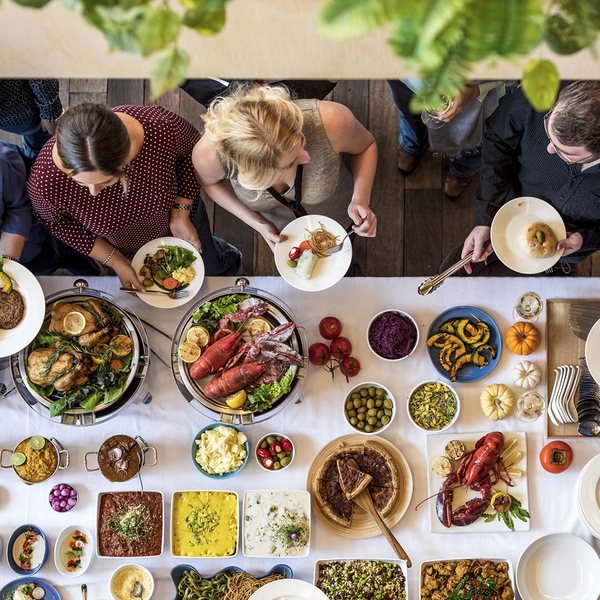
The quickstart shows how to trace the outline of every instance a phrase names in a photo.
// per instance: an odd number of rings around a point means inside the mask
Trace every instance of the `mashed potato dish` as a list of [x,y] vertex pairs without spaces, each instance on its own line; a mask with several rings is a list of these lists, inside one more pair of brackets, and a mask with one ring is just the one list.
[[247,439],[245,435],[232,427],[224,426],[219,426],[213,429],[205,431],[196,442],[198,447],[196,453],[196,461],[203,470],[210,474],[223,475],[237,470],[242,466],[247,456]]
[[181,285],[185,285],[191,283],[195,277],[196,273],[194,268],[190,266],[191,267],[184,267],[176,269],[173,273],[173,278],[177,280]]

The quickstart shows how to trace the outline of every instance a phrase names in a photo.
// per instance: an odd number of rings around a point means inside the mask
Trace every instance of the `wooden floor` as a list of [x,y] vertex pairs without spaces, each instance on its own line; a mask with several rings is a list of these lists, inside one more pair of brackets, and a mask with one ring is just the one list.
[[[340,81],[332,93],[332,99],[348,106],[356,116],[374,135],[378,144],[379,160],[372,197],[372,207],[378,218],[378,236],[373,239],[357,238],[354,244],[354,256],[366,276],[430,276],[436,272],[444,256],[464,240],[472,227],[475,210],[475,195],[477,180],[473,181],[459,199],[451,201],[442,193],[447,164],[442,157],[427,153],[413,173],[404,177],[396,168],[399,120],[387,82],[378,80]],[[86,100],[105,102],[112,107],[122,104],[150,104],[149,83],[143,80],[95,79],[61,80],[61,97],[64,107]],[[247,226],[241,226],[236,218],[207,200],[207,208],[214,234],[227,240],[242,251],[245,270],[249,274],[268,275],[277,274],[271,252],[260,236]],[[181,115],[200,129],[202,124],[200,117],[205,109],[183,91],[177,89],[162,96],[156,103]],[[594,256],[580,265],[577,272],[581,276],[600,276],[600,258]],[[515,275],[497,263],[482,272],[486,275]],[[0,139],[19,143],[18,137],[0,131]]]

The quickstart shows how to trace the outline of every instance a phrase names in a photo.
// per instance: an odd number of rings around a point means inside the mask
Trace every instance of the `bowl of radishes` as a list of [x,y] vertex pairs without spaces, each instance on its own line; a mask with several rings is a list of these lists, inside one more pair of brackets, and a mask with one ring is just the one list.
[[281,471],[286,469],[292,464],[295,454],[294,446],[290,438],[278,432],[273,432],[264,436],[258,441],[255,451],[255,457],[259,465],[263,470],[270,471]]
[[56,512],[67,512],[74,508],[78,500],[78,495],[76,489],[67,484],[62,483],[54,486],[51,491],[48,498],[51,508]]

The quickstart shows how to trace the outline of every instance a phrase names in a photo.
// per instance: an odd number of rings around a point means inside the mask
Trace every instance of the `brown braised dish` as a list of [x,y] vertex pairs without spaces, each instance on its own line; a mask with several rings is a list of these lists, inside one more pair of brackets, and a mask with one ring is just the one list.
[[103,475],[112,482],[123,482],[128,480],[135,476],[141,469],[143,458],[142,451],[138,442],[130,436],[124,435],[115,435],[105,441],[100,448],[98,454],[98,465]]
[[123,557],[158,556],[162,553],[163,535],[163,504],[162,495],[157,492],[116,492],[102,494],[99,499],[97,534],[98,552],[100,556]]

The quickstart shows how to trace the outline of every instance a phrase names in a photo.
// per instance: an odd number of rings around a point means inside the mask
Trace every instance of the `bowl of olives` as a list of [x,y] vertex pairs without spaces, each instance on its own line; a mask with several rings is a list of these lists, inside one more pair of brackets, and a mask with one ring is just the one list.
[[345,399],[343,408],[344,412],[344,417],[349,425],[358,432],[366,435],[379,434],[389,427],[394,419],[396,412],[396,405],[393,395],[385,386],[375,382],[364,382],[354,387],[348,394]]

